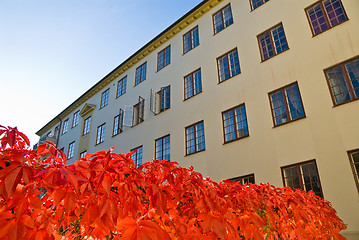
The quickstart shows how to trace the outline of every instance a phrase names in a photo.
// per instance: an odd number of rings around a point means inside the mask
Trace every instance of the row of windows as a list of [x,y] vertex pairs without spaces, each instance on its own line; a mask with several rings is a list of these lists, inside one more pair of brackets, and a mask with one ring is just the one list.
[[[301,189],[307,191],[312,191],[317,195],[323,198],[323,194],[317,167],[315,160],[310,160],[312,161],[303,162],[287,166],[281,167],[283,181],[283,185],[296,189]],[[204,150],[204,132],[203,121],[199,122],[186,128],[187,147],[187,154],[199,151]],[[155,140],[155,159],[160,160],[164,159],[170,161],[170,135],[165,136]],[[359,149],[348,152],[350,163],[353,171],[354,179],[359,191]],[[143,147],[142,145],[131,150],[131,152],[135,151],[131,156],[137,166],[138,165],[142,164]],[[238,181],[243,184],[255,183],[255,179],[254,174],[247,175],[230,179],[233,181]],[[69,144],[68,153],[68,159],[72,158],[74,154],[75,141]],[[83,158],[87,152],[85,151],[80,154],[80,158]]]
[[[359,99],[359,58],[357,57],[331,68],[324,70],[330,88],[333,101],[335,105],[342,104],[354,100]],[[269,97],[271,108],[274,127],[305,117],[305,113],[297,82],[289,85],[269,93]],[[226,143],[249,136],[246,112],[244,104],[222,112],[224,142]],[[186,155],[201,151],[205,149],[204,132],[203,122],[187,127],[186,129]],[[185,96],[190,97],[201,92],[201,71],[199,69],[185,77],[185,82],[187,86],[185,92]],[[127,121],[126,126],[133,126],[144,121],[144,99],[139,96],[139,102],[132,107],[127,115]],[[170,85],[161,89],[158,93],[161,111],[170,108]],[[124,112],[121,108],[119,114],[114,117],[113,130],[113,136],[122,132],[124,121]],[[102,143],[105,139],[105,123],[97,128],[96,144]],[[90,132],[91,120],[90,116],[84,120],[83,129],[83,136]],[[79,110],[73,114],[73,126],[78,125],[79,119]],[[68,118],[63,123],[63,132],[66,132],[68,128]],[[73,146],[69,152],[69,159],[73,154]],[[55,135],[59,127],[56,127]]]
[[[311,6],[306,9],[313,31],[317,34],[329,28],[322,27],[326,24],[332,27],[348,19],[347,18],[345,12],[340,0],[322,0]],[[280,53],[289,49],[282,22],[257,36],[262,61],[266,60]],[[220,83],[240,73],[241,71],[239,62],[238,51],[235,49],[217,58],[218,73],[219,83]],[[217,33],[233,23],[231,8],[230,3],[213,15],[214,32]],[[185,77],[185,99],[186,99],[202,91],[200,72],[196,72]],[[199,45],[198,25],[187,33],[183,35],[183,48],[185,53]],[[170,45],[158,53],[157,60],[157,72],[169,64],[171,60],[170,54],[171,50]],[[146,79],[147,65],[147,61],[137,68],[136,67],[135,85],[137,85]],[[127,76],[118,81],[116,98],[126,93]],[[339,94],[336,94],[335,98],[341,98],[345,100],[335,100],[338,102],[353,98],[353,91],[343,89],[345,97],[339,89]],[[102,93],[100,107],[101,108],[108,105],[109,93],[109,88]],[[251,1],[251,5],[254,9],[267,1]],[[319,31],[317,27],[320,22],[322,24]],[[63,131],[66,132],[68,128],[64,128]]]
[[[326,73],[334,104],[336,105],[359,98],[358,73],[358,61],[353,61],[327,70]],[[340,0],[321,0],[305,9],[314,35],[316,35],[331,28],[348,19],[343,6]],[[288,49],[288,46],[282,23],[256,36],[259,43],[262,61],[266,60]],[[217,59],[219,83],[241,73],[237,48],[225,54]],[[213,15],[213,20],[214,32],[218,33],[233,23],[233,18],[230,3]],[[185,99],[192,97],[202,91],[200,70],[185,77]],[[198,26],[183,35],[183,48],[185,53],[199,45],[199,41]],[[158,58],[157,71],[170,64],[170,46],[158,53]],[[147,65],[147,61],[136,69],[135,86],[146,79]],[[116,98],[126,93],[127,77],[126,76],[118,81]],[[100,109],[108,105],[109,97],[109,88],[101,94],[101,98]],[[250,3],[253,10],[266,2],[266,0],[251,0]],[[72,127],[78,126],[79,111],[74,114]],[[68,119],[66,119],[63,124],[62,133],[68,132]]]
[[[316,161],[312,160],[295,164],[281,167],[282,178],[283,180],[283,185],[290,187],[294,189],[299,189],[307,191],[313,191],[317,195],[323,198],[323,194],[319,176]],[[351,167],[352,167],[355,182],[359,192],[359,149],[351,151],[348,152]],[[230,179],[228,180],[238,181],[243,184],[255,183],[255,177],[253,173],[248,175],[242,176]]]

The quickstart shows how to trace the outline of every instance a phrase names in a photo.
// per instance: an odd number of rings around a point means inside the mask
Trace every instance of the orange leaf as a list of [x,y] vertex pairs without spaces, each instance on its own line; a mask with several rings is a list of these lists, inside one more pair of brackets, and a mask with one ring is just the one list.
[[13,170],[6,176],[5,181],[5,187],[6,191],[8,194],[8,196],[12,195],[17,186],[21,179],[22,173],[23,172],[21,167],[18,167]]
[[109,195],[110,195],[111,188],[112,184],[112,180],[111,176],[107,175],[105,175],[102,182],[102,185],[104,189],[108,196]]
[[62,188],[55,190],[53,194],[53,196],[55,204],[59,204],[64,198],[66,194],[66,192],[62,189],[60,189]]

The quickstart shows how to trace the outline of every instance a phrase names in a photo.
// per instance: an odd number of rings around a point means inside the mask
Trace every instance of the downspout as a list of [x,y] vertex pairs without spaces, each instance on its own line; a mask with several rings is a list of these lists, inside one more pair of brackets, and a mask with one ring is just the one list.
[[59,126],[59,130],[57,134],[58,136],[56,138],[56,147],[58,147],[59,140],[61,129],[62,123],[62,119],[58,117],[57,118],[60,122]]

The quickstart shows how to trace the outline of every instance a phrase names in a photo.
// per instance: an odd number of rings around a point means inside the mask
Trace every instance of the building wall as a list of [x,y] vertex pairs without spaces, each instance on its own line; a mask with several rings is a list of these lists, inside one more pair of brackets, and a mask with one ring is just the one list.
[[[87,100],[86,103],[96,105],[92,113],[92,124],[90,134],[82,137],[82,127],[84,118],[80,118],[78,126],[71,128],[73,113],[84,108],[85,102],[63,119],[69,118],[69,131],[60,136],[58,145],[67,154],[69,143],[75,140],[75,157],[68,162],[72,164],[84,148],[83,142],[88,142],[88,152],[92,153],[115,146],[115,152],[125,153],[138,146],[143,145],[143,161],[149,161],[154,158],[154,140],[170,133],[171,145],[171,160],[179,162],[181,166],[194,166],[195,170],[218,181],[254,173],[256,183],[268,182],[279,187],[283,186],[281,167],[310,160],[316,161],[324,198],[330,201],[348,227],[346,233],[349,240],[352,233],[354,240],[359,234],[359,195],[354,179],[347,152],[359,148],[359,100],[334,107],[325,75],[323,70],[350,59],[359,56],[359,0],[341,0],[349,20],[313,37],[307,17],[304,9],[317,1],[310,0],[295,1],[281,0],[272,0],[252,11],[248,1],[232,1],[224,0],[217,5],[119,76],[102,90]],[[298,84],[306,117],[274,128],[268,93],[295,82]],[[250,136],[224,145],[222,116],[221,112],[245,103]],[[290,49],[262,62],[258,45],[257,35],[282,22],[288,44]],[[124,127],[124,131],[116,136],[112,137],[113,117],[119,113],[119,109],[136,104],[139,96],[145,98],[144,122],[132,127]],[[241,73],[219,84],[216,58],[235,48],[238,50]],[[186,156],[185,127],[202,120],[204,121],[206,147],[205,151]],[[166,85],[171,85],[171,108],[156,115],[150,111],[150,89],[157,91]],[[203,92],[184,101],[184,76],[201,67]],[[228,4],[231,4],[234,23],[217,34],[213,33],[212,14]],[[196,25],[199,29],[199,46],[184,54],[182,36]],[[171,64],[157,72],[157,53],[171,45]],[[147,79],[134,87],[136,68],[147,61]],[[127,75],[127,92],[116,99],[117,82]],[[105,142],[96,145],[96,128],[106,122]],[[101,93],[110,87],[109,104],[100,110]],[[82,141],[81,150],[77,148]]]

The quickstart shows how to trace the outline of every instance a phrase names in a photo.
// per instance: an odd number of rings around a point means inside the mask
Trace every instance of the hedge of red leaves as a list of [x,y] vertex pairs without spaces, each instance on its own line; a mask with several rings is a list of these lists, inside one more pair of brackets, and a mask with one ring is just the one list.
[[146,239],[186,239],[190,240],[203,239],[345,239],[338,233],[346,227],[329,203],[313,194],[287,188],[276,188],[268,184],[256,185],[242,185],[236,182],[223,181],[219,184],[204,178],[192,168],[182,168],[173,162],[157,161],[147,162],[140,166],[135,166],[130,153],[126,155],[112,153],[112,149],[87,155],[72,165],[66,166],[66,156],[50,142],[39,146],[36,152],[30,149],[28,138],[15,128],[0,126],[0,203],[0,239],[120,239],[125,240]]

